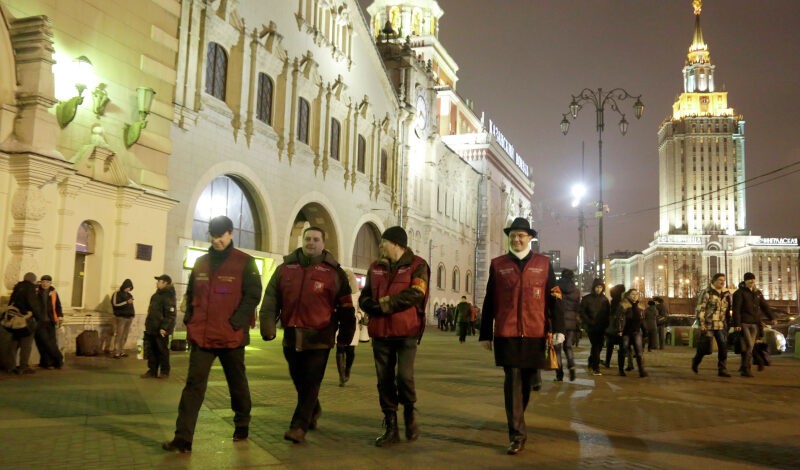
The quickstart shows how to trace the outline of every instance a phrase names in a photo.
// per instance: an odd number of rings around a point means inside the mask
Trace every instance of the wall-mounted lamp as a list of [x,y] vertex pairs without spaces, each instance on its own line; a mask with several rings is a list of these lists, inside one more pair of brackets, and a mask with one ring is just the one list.
[[147,123],[146,118],[150,111],[155,92],[152,88],[146,87],[137,87],[137,107],[140,119],[132,124],[126,124],[124,130],[124,139],[126,147],[128,148],[138,141],[141,134],[142,129],[146,127]]
[[93,67],[91,62],[86,56],[80,56],[73,61],[70,68],[68,77],[58,78],[65,80],[70,80],[74,82],[74,86],[79,94],[64,101],[59,101],[56,107],[56,114],[57,120],[61,128],[65,128],[75,117],[78,106],[83,103],[83,92],[87,87],[87,83],[93,76]]

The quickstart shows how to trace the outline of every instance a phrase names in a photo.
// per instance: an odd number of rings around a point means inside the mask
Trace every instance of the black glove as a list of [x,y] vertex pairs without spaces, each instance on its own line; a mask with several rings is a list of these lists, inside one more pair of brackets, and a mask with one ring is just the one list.
[[373,316],[382,315],[383,313],[381,309],[380,304],[376,299],[368,298],[361,302],[361,306],[362,310],[368,314]]

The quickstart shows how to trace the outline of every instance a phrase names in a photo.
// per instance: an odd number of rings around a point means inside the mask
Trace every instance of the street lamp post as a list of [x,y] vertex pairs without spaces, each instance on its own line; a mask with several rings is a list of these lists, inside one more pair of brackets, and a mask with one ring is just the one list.
[[603,259],[603,212],[605,208],[603,197],[602,144],[602,135],[604,128],[604,111],[606,106],[620,115],[619,130],[623,136],[627,133],[628,123],[624,113],[620,111],[618,103],[630,99],[636,100],[633,106],[634,114],[637,119],[641,118],[644,109],[644,105],[641,100],[641,95],[636,96],[632,95],[622,88],[616,88],[606,92],[601,88],[594,90],[585,87],[578,95],[573,95],[569,107],[569,113],[563,114],[560,125],[562,133],[566,135],[569,129],[570,123],[568,116],[575,120],[579,112],[586,103],[594,105],[596,113],[596,129],[598,134],[599,180],[597,210],[595,215],[598,219],[598,277],[604,280]]

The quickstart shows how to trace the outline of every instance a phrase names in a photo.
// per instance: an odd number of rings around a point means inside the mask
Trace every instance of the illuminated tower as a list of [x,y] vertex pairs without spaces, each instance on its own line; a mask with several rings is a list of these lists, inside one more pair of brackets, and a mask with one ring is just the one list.
[[728,106],[727,91],[716,91],[714,79],[715,67],[712,63],[708,46],[704,41],[700,23],[702,0],[694,0],[695,29],[683,71],[683,91],[673,106],[672,116],[663,122],[658,130],[659,148],[659,192],[660,220],[659,235],[677,234],[700,235],[717,233],[731,235],[746,233],[745,200],[745,142],[743,117],[735,114],[734,109]]
[[375,0],[367,9],[371,19],[371,29],[373,37],[377,39],[386,33],[395,35],[396,41],[405,42],[407,38],[411,39],[410,46],[416,56],[425,61],[430,61],[431,70],[435,76],[437,84],[456,88],[458,66],[439,41],[439,21],[444,12],[435,0]]

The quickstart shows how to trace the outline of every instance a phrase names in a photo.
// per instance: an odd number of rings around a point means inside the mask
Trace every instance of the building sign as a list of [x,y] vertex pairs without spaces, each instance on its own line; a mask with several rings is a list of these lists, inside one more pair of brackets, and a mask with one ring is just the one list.
[[490,118],[489,123],[489,132],[495,139],[498,144],[507,154],[510,158],[523,173],[527,178],[529,175],[529,167],[520,155],[515,150],[514,146],[507,140],[498,127],[494,125],[493,121]]
[[784,246],[798,246],[798,238],[779,238],[781,237],[773,238],[769,238],[761,237],[756,244],[761,245]]
[[702,236],[694,235],[664,235],[657,237],[656,242],[659,244],[684,245],[703,245],[703,240]]

